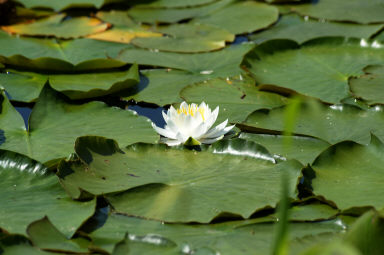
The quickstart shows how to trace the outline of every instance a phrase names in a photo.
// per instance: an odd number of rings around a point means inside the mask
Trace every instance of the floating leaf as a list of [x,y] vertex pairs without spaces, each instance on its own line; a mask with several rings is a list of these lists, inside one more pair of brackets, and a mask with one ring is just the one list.
[[336,1],[332,0],[321,0],[306,4],[296,5],[291,8],[302,15],[304,15],[322,19],[344,21],[348,21],[362,23],[380,23],[384,22],[384,18],[382,14],[384,13],[384,6],[382,0],[372,0],[368,1],[362,0],[340,0]]
[[327,36],[339,36],[359,38],[369,38],[383,27],[383,25],[362,25],[347,23],[326,22],[322,22],[311,19],[305,19],[297,15],[292,14],[288,15],[285,15],[281,17],[276,25],[268,29],[250,36],[250,39],[258,43],[273,39],[291,39],[301,44],[302,43],[315,38]]
[[129,190],[122,193],[106,195],[108,199],[117,212],[165,221],[188,222],[209,222],[215,217],[223,213],[229,213],[239,215],[246,218],[256,211],[266,207],[274,207],[279,199],[279,180],[281,171],[287,171],[290,176],[290,195],[294,192],[302,165],[295,161],[289,161],[274,165],[273,160],[261,146],[241,140],[222,141],[212,146],[206,151],[199,152],[179,149],[172,149],[164,145],[137,144],[129,147],[121,152],[114,141],[96,137],[84,137],[77,140],[75,148],[77,154],[85,164],[77,162],[61,162],[59,168],[59,176],[63,185],[72,197],[80,197],[80,189],[95,195]]
[[78,238],[72,239],[70,240],[57,229],[50,221],[47,216],[32,223],[28,226],[27,231],[28,235],[34,245],[42,249],[47,250],[59,252],[78,253],[84,253],[88,251],[87,246],[88,248],[89,243],[86,239]]
[[35,8],[39,7],[46,8],[50,8],[56,11],[60,11],[60,10],[72,7],[94,7],[99,8],[103,5],[104,1],[105,0],[67,0],[55,1],[35,0],[18,0],[16,1],[24,5],[25,7],[30,8]]
[[256,48],[254,52],[246,57],[246,62],[249,66],[249,70],[252,74],[258,83],[286,88],[307,96],[318,98],[325,102],[334,103],[338,103],[343,99],[350,95],[348,84],[348,77],[363,75],[362,69],[368,65],[383,64],[384,52],[383,48],[377,46],[377,42],[368,42],[364,40],[350,40],[330,38],[324,38],[308,42],[299,47],[291,41],[285,40],[267,42]]
[[344,210],[350,209],[354,207],[374,207],[378,209],[384,208],[384,193],[381,184],[384,180],[383,177],[384,167],[384,147],[383,143],[373,136],[370,144],[366,146],[357,144],[352,142],[342,142],[331,147],[322,153],[315,161],[312,166],[315,172],[315,177],[312,181],[313,192],[336,204],[339,209]]
[[203,53],[187,54],[168,52],[162,52],[143,50],[144,49],[131,48],[124,50],[117,59],[118,60],[129,63],[137,63],[142,65],[159,66],[173,68],[188,71],[194,73],[205,75],[209,78],[214,77],[225,77],[237,75],[241,72],[240,65],[245,54],[251,50],[254,46],[253,44],[242,44],[228,47],[219,51]]
[[[130,239],[154,238],[155,240],[159,238],[170,239],[176,243],[179,251],[187,250],[197,253],[199,249],[207,248],[223,255],[230,254],[237,254],[240,250],[243,255],[249,254],[258,255],[269,254],[273,234],[274,224],[270,224],[270,220],[255,219],[245,226],[241,226],[243,222],[236,221],[214,224],[169,224],[156,221],[151,221],[122,215],[112,214],[108,219],[104,227],[97,230],[91,234],[94,244],[107,251],[112,251],[113,245],[123,239],[125,235],[128,231]],[[333,239],[344,230],[336,221],[326,221],[317,223],[291,223],[291,235],[293,239],[290,243],[294,255],[300,251],[317,242]]]
[[[293,131],[294,134],[316,137],[333,144],[347,140],[363,144],[369,144],[371,133],[375,134],[380,138],[384,139],[384,133],[382,127],[384,124],[383,111],[382,107],[378,107],[365,110],[349,105],[338,105],[328,106],[313,104],[304,104],[299,107],[298,116]],[[241,129],[259,133],[261,132],[265,133],[274,134],[283,132],[285,125],[284,120],[285,108],[278,108],[268,111],[261,110],[255,112],[249,116],[245,122],[239,125]]]
[[278,17],[278,10],[276,7],[265,4],[252,1],[246,1],[242,2],[239,2],[232,4],[213,12],[206,16],[197,18],[193,22],[213,25],[217,26],[221,28],[225,29],[234,34],[250,33],[267,27],[277,21]]
[[226,43],[234,40],[234,35],[225,30],[210,25],[200,24],[174,24],[169,26],[159,27],[153,30],[168,35],[163,37],[141,38],[136,38],[131,42],[135,45],[144,48],[160,50],[160,51],[183,52],[191,53],[209,51],[220,49],[225,47]]
[[302,255],[319,255],[317,254],[326,255],[333,255],[337,254],[348,255],[362,255],[357,249],[350,245],[343,243],[340,240],[328,243],[322,243],[314,245],[314,246],[302,253],[299,254]]
[[[203,81],[207,79],[206,75],[197,74],[193,74],[189,72],[169,69],[153,69],[151,70],[142,70],[141,73],[143,75],[140,83],[128,90],[120,94],[124,99],[128,100],[132,99],[138,102],[144,102],[156,104],[160,106],[183,102],[178,93],[185,87],[190,84]],[[163,92],[167,90],[167,94]]]
[[[144,6],[135,6],[128,11],[129,16],[131,16],[136,22],[155,23],[161,22],[168,23],[175,23],[184,20],[189,19],[200,16],[204,16],[222,8],[230,3],[234,2],[234,0],[219,0],[209,4],[200,6],[185,8],[148,8]],[[178,1],[178,3],[183,4],[185,1]]]
[[102,32],[109,28],[109,24],[103,22],[95,18],[83,17],[79,17],[75,18],[65,19],[66,15],[64,14],[58,14],[32,22],[13,25],[0,27],[5,31],[10,33],[17,34],[35,36],[54,36],[58,38],[68,39],[73,38],[83,37],[92,34]]
[[370,66],[364,69],[365,75],[355,78],[350,79],[349,83],[352,93],[357,97],[362,99],[371,105],[376,104],[384,104],[384,66]]
[[213,109],[219,106],[220,110],[217,122],[219,123],[227,118],[231,122],[241,122],[245,120],[247,116],[256,110],[261,109],[269,109],[281,106],[287,103],[287,98],[271,93],[259,91],[255,84],[254,80],[244,76],[224,79],[217,78],[191,85],[184,88],[180,93],[181,97],[190,102],[199,102],[203,101],[209,104]]
[[140,117],[130,111],[109,107],[100,102],[93,102],[81,105],[70,103],[58,93],[46,86],[42,91],[29,119],[29,127],[28,132],[25,128],[23,119],[15,109],[14,110],[3,94],[2,111],[0,117],[0,125],[4,132],[5,142],[0,145],[0,149],[5,149],[21,153],[40,161],[49,164],[54,164],[58,159],[66,157],[73,152],[73,144],[76,137],[89,134],[109,136],[115,138],[122,144],[126,145],[138,142],[157,142],[158,136],[151,126],[148,119],[144,117]]
[[0,62],[16,66],[37,69],[61,71],[87,70],[104,69],[124,66],[125,63],[111,58],[116,57],[121,50],[128,46],[125,44],[98,41],[90,39],[78,39],[66,41],[58,41],[54,39],[47,39],[27,38],[10,35],[4,32],[0,31]]
[[189,7],[209,4],[216,1],[214,0],[186,0],[182,1],[176,0],[156,0],[146,4],[142,4],[136,5],[140,7],[155,8],[176,8]]
[[117,71],[101,73],[71,74],[43,74],[28,72],[20,72],[12,70],[8,70],[7,73],[0,73],[0,85],[4,87],[10,95],[12,100],[28,102],[35,101],[38,97],[42,89],[48,80],[52,88],[63,93],[71,99],[78,99],[89,98],[107,95],[113,93],[129,88],[139,82],[139,75],[137,65],[133,65],[128,71]]
[[361,254],[380,255],[384,253],[384,245],[382,241],[382,237],[384,234],[384,220],[382,215],[375,211],[369,211],[359,218],[352,226],[349,232],[346,234],[345,239],[346,243],[350,244],[357,248],[361,253]]
[[82,223],[94,213],[96,202],[95,200],[87,202],[77,202],[67,197],[56,176],[41,164],[25,156],[4,150],[0,150],[0,189],[1,192],[0,197],[1,210],[0,217],[0,227],[11,233],[26,234],[27,225],[33,221],[40,219],[46,215],[50,218],[53,224],[67,237],[71,237]]
[[318,155],[330,145],[330,144],[324,141],[310,137],[297,136],[293,136],[290,138],[292,142],[291,146],[285,146],[284,141],[285,137],[281,135],[255,134],[247,133],[241,133],[239,137],[243,139],[252,141],[260,144],[267,148],[270,152],[274,154],[279,158],[295,159],[299,161],[304,165],[311,164]]
[[121,43],[130,43],[133,38],[140,37],[145,37],[143,38],[152,37],[161,37],[163,34],[150,31],[148,27],[141,25],[137,24],[128,16],[127,12],[121,11],[112,11],[108,12],[98,12],[96,16],[101,19],[113,25],[112,29],[99,33],[88,36],[88,38],[106,41]]

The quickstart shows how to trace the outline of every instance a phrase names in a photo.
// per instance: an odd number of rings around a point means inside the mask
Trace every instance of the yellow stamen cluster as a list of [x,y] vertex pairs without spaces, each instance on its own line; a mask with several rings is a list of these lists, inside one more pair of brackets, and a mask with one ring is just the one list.
[[178,109],[177,108],[177,113],[180,114],[191,115],[193,118],[198,111],[202,117],[203,121],[205,121],[204,114],[204,108],[200,107],[199,107],[196,105],[192,106],[189,104],[188,103],[188,108],[182,107]]

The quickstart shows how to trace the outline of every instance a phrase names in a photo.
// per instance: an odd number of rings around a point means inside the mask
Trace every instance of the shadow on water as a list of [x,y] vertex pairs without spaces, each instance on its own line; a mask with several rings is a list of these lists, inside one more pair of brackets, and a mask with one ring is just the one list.
[[[19,112],[23,119],[25,124],[26,130],[28,130],[28,121],[32,111],[32,104],[20,103],[16,102],[12,102],[12,104],[17,111]],[[8,92],[6,90],[5,93],[8,99],[11,100],[12,100],[12,98]],[[0,144],[2,143],[1,140],[1,135],[0,138]]]
[[165,126],[165,122],[162,115],[162,111],[166,110],[162,107],[154,107],[156,108],[138,105],[129,105],[128,108],[129,109],[137,112],[138,115],[144,116],[148,118],[155,124],[159,127],[163,127]]

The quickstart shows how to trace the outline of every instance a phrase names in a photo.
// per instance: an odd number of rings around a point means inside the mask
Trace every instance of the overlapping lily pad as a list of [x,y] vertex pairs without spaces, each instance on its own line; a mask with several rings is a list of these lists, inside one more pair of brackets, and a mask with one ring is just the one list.
[[2,105],[0,119],[0,126],[4,134],[4,138],[5,142],[0,145],[0,149],[5,149],[21,153],[27,155],[32,158],[48,164],[54,163],[58,159],[66,157],[73,152],[73,144],[77,136],[86,135],[97,135],[115,137],[121,144],[126,145],[138,142],[157,142],[158,136],[152,128],[148,119],[137,115],[130,111],[123,110],[109,107],[103,103],[99,102],[94,102],[78,105],[67,102],[63,97],[48,86],[46,86],[42,91],[29,119],[29,129],[26,130],[23,119],[7,100],[4,94],[2,96]]
[[256,86],[254,80],[241,74],[240,76],[231,78],[223,79],[219,78],[206,81],[185,87],[180,93],[181,97],[190,102],[206,102],[212,108],[220,107],[220,113],[217,121],[220,122],[228,118],[230,122],[243,122],[249,114],[258,109],[272,109],[283,105],[288,102],[287,98],[271,93],[259,91]]
[[228,5],[224,8],[222,8],[203,17],[196,18],[194,22],[207,24],[214,25],[221,28],[225,29],[234,34],[239,34],[248,33],[265,28],[277,21],[278,17],[278,8],[265,4],[252,1],[242,1],[244,2],[239,2]]
[[131,87],[139,82],[139,75],[137,65],[133,65],[128,71],[117,71],[101,73],[69,74],[43,74],[28,72],[20,72],[13,70],[9,70],[5,73],[0,73],[0,85],[4,87],[10,96],[12,100],[18,101],[29,102],[35,101],[38,97],[42,89],[47,81],[57,91],[61,92],[72,99],[79,99],[96,97],[111,94]]
[[[369,144],[371,133],[376,134],[380,139],[384,139],[384,133],[382,129],[384,119],[383,110],[380,106],[366,110],[361,109],[354,106],[346,105],[340,105],[326,106],[318,104],[302,104],[298,110],[297,115],[297,120],[293,129],[293,133],[307,136],[316,137],[333,144],[347,140],[363,144]],[[285,127],[284,119],[285,117],[285,108],[278,108],[269,111],[259,110],[250,115],[245,122],[238,126],[242,129],[253,132],[274,134],[283,132]]]
[[129,48],[121,52],[117,60],[129,63],[135,63],[143,65],[167,67],[187,71],[193,73],[205,75],[209,78],[214,77],[225,77],[237,75],[241,72],[240,65],[245,54],[249,52],[254,46],[253,44],[243,44],[239,45],[234,45],[219,51],[205,53],[185,54],[180,53],[152,51],[135,48]]
[[[241,133],[239,137],[248,140],[253,141],[262,145],[267,148],[270,152],[274,154],[279,158],[284,157],[282,158],[296,159],[300,161],[303,165],[311,164],[318,155],[330,145],[330,144],[324,141],[310,137],[297,136],[285,137],[281,135],[259,134],[245,133]],[[291,143],[285,145],[286,139],[291,139]]]
[[305,4],[292,6],[292,9],[300,14],[322,19],[330,20],[347,21],[362,23],[384,23],[384,18],[382,14],[384,12],[384,6],[382,0],[372,0],[368,1],[362,0],[340,0],[336,1],[332,0],[320,0]]
[[[168,23],[173,23],[192,18],[202,16],[208,15],[210,13],[220,9],[231,3],[235,0],[219,0],[212,3],[204,5],[185,8],[150,8],[143,6],[135,6],[128,11],[129,16],[131,16],[136,22],[155,23],[161,22]],[[184,3],[184,1],[178,3]]]
[[104,1],[105,0],[69,0],[55,1],[33,0],[18,0],[16,1],[24,5],[25,7],[30,8],[38,8],[36,7],[45,8],[50,8],[56,11],[71,7],[94,7],[99,8],[103,5]]
[[155,31],[167,35],[163,37],[136,38],[131,42],[135,45],[143,48],[160,50],[160,51],[183,52],[191,53],[196,52],[201,52],[217,50],[225,47],[226,43],[234,40],[234,35],[227,31],[214,26],[202,24],[195,24],[177,24],[156,28]]
[[140,37],[161,37],[163,34],[150,31],[149,27],[137,24],[128,16],[127,12],[123,11],[112,11],[108,12],[99,12],[95,15],[102,20],[112,24],[113,26],[112,28],[104,32],[99,33],[88,36],[88,38],[92,38],[92,39],[108,41],[120,43],[130,43],[133,38]]
[[331,147],[321,154],[312,165],[316,176],[312,181],[313,192],[336,204],[339,209],[346,210],[355,207],[374,207],[378,209],[384,208],[384,194],[381,185],[383,181],[384,164],[383,160],[384,146],[382,142],[373,136],[370,144],[365,146],[350,142],[342,142]]
[[208,4],[209,4],[216,1],[214,0],[187,0],[183,1],[175,0],[155,0],[157,1],[153,1],[147,4],[136,5],[140,7],[155,8],[176,8],[189,7]]
[[281,17],[276,25],[266,30],[250,36],[250,38],[258,43],[273,39],[290,39],[300,43],[319,37],[330,36],[338,36],[360,38],[368,39],[384,26],[380,24],[374,25],[361,25],[349,23],[323,22],[311,19],[306,19],[297,15],[291,14],[289,15],[285,15]]
[[274,85],[292,90],[304,95],[317,98],[325,102],[334,103],[338,103],[344,98],[348,97],[350,94],[348,86],[348,77],[363,75],[362,69],[368,65],[382,64],[384,60],[384,52],[383,48],[379,46],[378,42],[371,42],[364,40],[346,40],[342,38],[337,39],[333,38],[325,38],[308,42],[299,47],[291,41],[286,40],[267,42],[254,50],[253,54],[249,54],[246,59],[246,62],[249,66],[249,70],[260,84]]
[[352,93],[357,97],[362,99],[371,105],[378,104],[384,104],[384,66],[370,66],[364,69],[365,75],[358,77],[350,79],[349,83]]
[[96,204],[95,200],[87,202],[77,202],[68,197],[59,183],[58,178],[41,164],[25,156],[4,150],[0,150],[0,176],[1,180],[0,185],[0,213],[0,228],[12,233],[25,234],[28,224],[47,215],[55,226],[67,237],[71,237],[82,223],[94,213]]
[[[125,233],[129,233],[129,237],[132,241],[141,242],[146,242],[146,240],[158,240],[161,245],[161,240],[170,240],[176,243],[179,251],[187,250],[195,252],[204,251],[209,252],[203,254],[235,254],[241,251],[241,254],[269,254],[273,237],[274,224],[268,223],[268,218],[264,224],[262,220],[255,219],[255,223],[241,226],[241,222],[236,221],[217,224],[203,225],[165,224],[155,221],[150,221],[121,215],[111,214],[104,227],[94,232],[91,236],[95,245],[100,247],[107,251],[111,251],[114,244],[125,238],[124,237]],[[291,225],[291,234],[292,240],[290,244],[293,254],[297,254],[302,250],[316,242],[328,240],[334,238],[343,231],[343,227],[337,224],[335,220],[321,223],[296,223]]]
[[121,50],[128,46],[125,44],[98,41],[90,39],[79,39],[59,42],[54,39],[47,39],[29,38],[14,36],[8,34],[0,31],[0,62],[16,66],[24,67],[35,69],[62,71],[85,70],[104,69],[124,66],[125,63],[111,58],[116,57]]
[[[96,137],[84,137],[78,139],[75,148],[77,154],[85,164],[78,162],[61,162],[58,174],[64,186],[71,196],[78,198],[81,194],[81,190],[94,194],[107,194],[108,199],[116,211],[142,217],[174,222],[208,222],[220,214],[227,213],[238,215],[246,218],[256,211],[266,207],[274,207],[280,198],[279,189],[280,174],[284,171],[288,173],[291,184],[289,188],[291,196],[293,196],[302,165],[295,161],[289,161],[274,165],[273,159],[263,147],[243,140],[222,141],[201,152],[169,148],[163,145],[136,144],[120,151],[114,141]],[[108,194],[122,191],[127,191],[122,193]]]
[[54,36],[58,38],[62,38],[66,39],[83,37],[91,34],[105,31],[109,27],[109,23],[105,23],[95,18],[82,17],[66,19],[66,14],[57,14],[43,19],[32,22],[12,25],[10,26],[5,26],[1,27],[4,31],[15,34],[34,36]]

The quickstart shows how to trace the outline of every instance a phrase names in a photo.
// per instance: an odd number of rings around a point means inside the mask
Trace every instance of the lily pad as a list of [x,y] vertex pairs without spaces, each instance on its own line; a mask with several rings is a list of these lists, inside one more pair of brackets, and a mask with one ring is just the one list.
[[21,153],[48,165],[56,163],[57,160],[69,156],[73,151],[73,143],[78,136],[91,134],[115,137],[121,144],[126,145],[138,142],[156,142],[158,137],[147,118],[139,116],[130,111],[109,107],[100,102],[91,102],[86,104],[78,105],[68,102],[63,96],[56,92],[47,85],[42,91],[29,119],[29,129],[26,130],[23,119],[15,109],[9,103],[4,94],[2,96],[2,111],[0,117],[0,125],[4,132],[5,142],[0,145],[0,149],[5,149]]
[[89,98],[107,95],[113,93],[132,87],[139,82],[138,65],[133,65],[128,71],[117,71],[101,73],[69,74],[43,74],[28,72],[20,72],[13,70],[9,70],[5,73],[0,73],[0,85],[4,87],[14,101],[32,102],[36,100],[44,86],[48,81],[52,88],[66,95],[71,99],[78,99]]
[[259,91],[255,84],[254,80],[241,74],[240,76],[231,78],[224,79],[218,78],[187,86],[180,92],[180,96],[189,102],[207,102],[211,108],[220,107],[220,112],[217,121],[219,123],[229,118],[229,122],[241,122],[245,120],[247,116],[256,110],[261,109],[272,109],[286,104],[288,100],[284,97],[273,93]]
[[60,71],[89,70],[113,68],[125,65],[125,63],[110,58],[116,57],[121,50],[128,46],[125,44],[98,41],[90,39],[78,39],[58,42],[56,39],[41,39],[12,36],[4,32],[0,31],[0,62],[16,66],[37,69]]
[[[112,214],[108,219],[104,227],[97,230],[91,234],[91,236],[95,245],[107,251],[111,251],[114,244],[122,240],[127,232],[129,233],[128,237],[132,240],[155,240],[171,240],[175,242],[179,251],[188,250],[196,253],[204,248],[212,252],[202,254],[237,254],[240,250],[243,255],[252,254],[267,254],[270,252],[274,229],[274,224],[268,222],[251,224],[245,226],[241,226],[241,222],[236,221],[214,224],[196,224],[192,225],[182,224],[169,224],[156,221],[151,221],[122,215]],[[311,245],[322,240],[328,240],[334,238],[342,232],[343,228],[334,221],[326,221],[318,223],[294,223],[290,225],[292,241],[290,242],[292,254],[297,254],[302,250]]]
[[315,38],[330,36],[339,36],[370,39],[369,38],[374,34],[378,32],[384,25],[361,25],[349,23],[323,22],[311,19],[306,19],[294,14],[286,15],[281,17],[276,25],[268,29],[250,36],[250,39],[258,43],[273,39],[291,39],[301,44],[302,43]]
[[192,73],[205,75],[210,78],[215,77],[225,77],[237,75],[241,72],[240,65],[245,54],[249,52],[254,46],[253,44],[241,44],[231,46],[218,51],[213,52],[189,54],[183,53],[164,52],[152,51],[136,48],[130,48],[123,51],[122,52],[117,59],[118,60],[128,63],[137,63],[141,65],[158,66],[171,68],[188,71]]
[[111,29],[103,32],[90,35],[88,38],[99,40],[115,42],[120,43],[130,43],[133,38],[140,37],[145,37],[143,38],[152,37],[161,37],[163,34],[150,31],[148,26],[140,25],[135,23],[128,15],[126,11],[113,11],[107,12],[98,12],[96,15],[98,18],[113,25]]
[[185,86],[206,80],[207,79],[206,75],[197,74],[193,74],[189,72],[169,69],[154,69],[150,70],[141,70],[142,78],[138,84],[123,92],[118,94],[127,100],[133,99],[138,102],[144,102],[156,104],[162,106],[169,104],[178,103],[182,102],[179,93]]
[[10,151],[0,150],[0,179],[1,177],[0,189],[1,193],[0,198],[1,209],[0,218],[0,228],[4,229],[10,233],[25,234],[28,224],[47,215],[55,226],[58,229],[67,237],[71,237],[84,221],[94,213],[96,201],[92,200],[87,202],[77,202],[67,197],[56,176],[41,164],[25,156]]
[[[134,20],[138,22],[153,23],[157,23],[161,22],[166,23],[175,23],[184,20],[189,19],[200,16],[204,16],[225,6],[235,1],[236,0],[217,0],[210,4],[199,6],[184,8],[150,8],[143,6],[135,6],[130,9],[128,13]],[[178,1],[178,3],[183,4],[185,1]]]
[[[362,144],[369,144],[371,133],[376,134],[379,138],[384,139],[384,133],[382,129],[384,122],[383,110],[382,107],[377,107],[366,110],[361,109],[357,107],[349,105],[338,105],[326,106],[319,104],[306,104],[301,105],[297,113],[297,117],[293,132],[295,134],[309,136],[319,138],[331,144],[333,144],[347,140],[356,142]],[[253,113],[249,116],[245,122],[238,125],[241,129],[259,133],[280,134],[284,131],[285,125],[284,121],[286,108],[278,108],[268,111],[260,110]]]
[[47,216],[32,223],[28,226],[27,231],[28,235],[34,245],[35,246],[41,249],[63,253],[84,253],[88,252],[89,241],[85,239],[81,238],[75,238],[70,240],[57,229],[50,221]]
[[371,42],[361,39],[362,40],[353,39],[349,40],[338,38],[324,38],[308,42],[299,47],[291,41],[285,40],[267,42],[258,47],[250,54],[246,58],[246,62],[249,66],[249,70],[259,84],[272,85],[292,90],[304,95],[317,98],[325,102],[332,103],[339,103],[343,99],[350,96],[348,85],[348,81],[349,77],[363,75],[362,69],[368,65],[382,64],[384,59],[384,52],[383,48],[377,46],[377,42]]
[[104,31],[109,28],[110,25],[108,23],[104,23],[98,19],[94,18],[85,17],[81,17],[66,19],[66,14],[58,14],[32,22],[25,23],[8,26],[3,26],[1,27],[4,31],[15,34],[34,36],[54,36],[58,38],[68,39],[75,38],[83,37],[91,34],[98,33]]
[[371,105],[378,104],[384,104],[384,66],[370,66],[364,69],[365,74],[359,77],[353,78],[350,79],[349,83],[352,93],[358,98],[362,99]]
[[[287,137],[280,135],[259,134],[245,133],[241,133],[239,137],[243,139],[252,141],[260,144],[268,149],[271,153],[275,154],[277,158],[282,158],[295,159],[299,161],[304,165],[311,164],[318,155],[325,149],[331,145],[324,141],[314,138],[310,137],[296,136]],[[291,143],[289,146],[285,146],[284,141],[286,139],[291,139]]]
[[56,11],[59,11],[67,8],[74,7],[94,7],[99,8],[103,5],[104,1],[105,0],[67,0],[55,1],[35,0],[18,0],[16,1],[22,4],[27,8],[36,8],[40,7],[45,8],[50,8]]
[[174,8],[191,7],[201,5],[209,4],[216,1],[217,0],[186,0],[182,1],[176,0],[155,0],[150,3],[146,4],[140,4],[136,6],[142,7],[146,7],[151,8],[151,7],[158,8]]
[[384,162],[384,146],[382,142],[373,136],[370,144],[366,146],[350,142],[342,142],[331,147],[322,153],[315,161],[312,166],[315,172],[316,176],[312,181],[313,192],[336,204],[339,209],[344,210],[350,209],[354,207],[374,207],[378,209],[384,208],[384,193],[381,184],[383,182]]
[[343,21],[348,21],[367,24],[368,23],[380,23],[384,22],[384,18],[382,14],[384,13],[384,3],[380,0],[372,0],[368,1],[362,0],[340,0],[336,1],[332,0],[323,0],[319,1],[313,1],[312,3],[297,5],[293,6],[292,9],[300,14],[317,18],[321,19]]
[[[138,216],[172,222],[209,222],[217,216],[223,213],[229,213],[239,215],[246,218],[256,211],[266,207],[274,207],[279,200],[280,175],[283,170],[289,174],[290,184],[289,191],[292,196],[295,189],[302,165],[295,161],[289,161],[274,165],[274,161],[264,148],[253,143],[240,140],[222,141],[201,152],[170,148],[164,145],[137,144],[126,148],[122,151],[118,148],[116,142],[98,137],[84,137],[77,140],[75,148],[77,154],[84,164],[77,162],[60,162],[58,175],[65,188],[72,197],[79,197],[82,190],[95,195],[102,194],[108,194],[107,198],[116,211]],[[109,193],[125,191],[126,192],[114,194]]]
[[194,18],[193,22],[213,25],[221,28],[225,29],[234,34],[238,34],[249,33],[265,28],[277,21],[278,17],[278,10],[276,7],[265,4],[252,1],[242,1],[244,2],[239,2],[228,5],[224,8],[222,8],[203,17]]
[[195,24],[175,24],[167,26],[155,28],[154,31],[167,35],[163,37],[157,37],[137,38],[132,41],[133,44],[141,48],[154,49],[162,51],[181,52],[185,52],[189,53],[210,51],[224,48],[227,42],[232,42],[234,39],[234,35],[227,31],[210,25],[200,24]]

